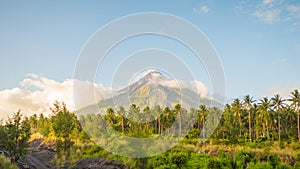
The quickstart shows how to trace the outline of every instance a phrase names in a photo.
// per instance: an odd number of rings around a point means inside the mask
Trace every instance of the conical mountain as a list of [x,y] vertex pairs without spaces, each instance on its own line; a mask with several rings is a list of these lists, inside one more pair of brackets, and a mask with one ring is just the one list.
[[135,104],[140,107],[143,108],[147,106],[152,107],[159,105],[162,107],[166,107],[167,106],[172,108],[179,103],[183,107],[187,109],[192,107],[197,108],[201,104],[210,105],[212,100],[206,99],[201,98],[199,94],[191,90],[186,88],[174,87],[170,87],[166,84],[170,83],[172,80],[167,78],[161,73],[157,71],[151,71],[137,81],[122,89],[116,92],[116,94],[111,98],[101,101],[95,105],[88,106],[76,112],[80,114],[85,114],[101,112],[105,112],[107,108],[111,107],[114,108],[118,108],[122,106],[128,108],[131,104]]

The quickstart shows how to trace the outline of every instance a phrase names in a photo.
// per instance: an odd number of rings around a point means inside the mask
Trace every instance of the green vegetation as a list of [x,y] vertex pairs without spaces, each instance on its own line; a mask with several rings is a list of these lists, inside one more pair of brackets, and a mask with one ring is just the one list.
[[30,137],[30,127],[28,119],[26,117],[22,122],[22,115],[19,110],[18,112],[14,114],[13,118],[8,119],[6,125],[2,126],[0,126],[0,149],[7,151],[10,155],[11,161],[11,163],[15,162],[22,157],[26,155],[26,149],[28,146],[28,141]]
[[[63,167],[66,163],[73,164],[79,159],[91,157],[103,157],[120,161],[132,168],[200,168],[215,169],[219,168],[236,169],[259,168],[269,169],[280,168],[300,168],[299,116],[300,110],[300,93],[295,89],[289,99],[284,99],[277,95],[271,98],[264,97],[263,99],[256,101],[248,95],[241,100],[236,98],[232,104],[228,104],[222,109],[200,105],[198,109],[186,110],[178,104],[172,109],[168,107],[163,108],[156,106],[152,109],[148,107],[141,108],[133,104],[127,109],[121,107],[117,109],[109,108],[103,116],[97,112],[77,117],[67,109],[64,103],[55,102],[52,111],[52,116],[46,118],[42,113],[40,116],[34,115],[22,121],[20,111],[4,125],[0,127],[0,148],[7,151],[12,155],[14,161],[24,155],[25,150],[30,134],[41,134],[44,140],[54,140],[56,144],[56,156],[52,163]],[[103,135],[108,126],[127,136],[142,138],[158,136],[163,133],[170,133],[169,139],[174,139],[173,137],[182,133],[184,124],[182,122],[187,119],[195,119],[188,124],[191,128],[189,134],[183,138],[179,145],[160,155],[143,159],[133,159],[111,154],[94,143],[101,142],[114,142],[114,135]],[[218,124],[209,139],[204,139],[211,132],[209,127]],[[123,145],[116,145],[116,149],[125,148],[127,143],[125,141]],[[142,117],[150,120],[146,122],[139,121]]]
[[4,157],[0,155],[0,168],[7,169],[18,169],[18,168],[15,164],[11,164],[9,160]]

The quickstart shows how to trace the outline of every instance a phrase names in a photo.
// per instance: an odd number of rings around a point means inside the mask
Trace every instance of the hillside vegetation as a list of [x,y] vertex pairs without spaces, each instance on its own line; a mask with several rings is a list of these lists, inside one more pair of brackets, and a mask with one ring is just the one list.
[[[247,95],[242,100],[236,99],[222,109],[201,104],[197,109],[186,110],[178,104],[173,108],[156,106],[152,108],[147,107],[141,108],[133,104],[127,109],[122,107],[118,109],[108,108],[105,115],[101,116],[99,112],[78,117],[67,109],[65,104],[56,102],[52,108],[52,116],[46,117],[42,114],[38,116],[34,115],[21,121],[22,116],[19,112],[6,123],[0,126],[0,149],[8,151],[14,162],[26,155],[25,151],[28,146],[29,136],[32,135],[31,140],[37,139],[32,136],[41,138],[45,141],[55,141],[55,156],[51,163],[59,167],[74,165],[79,159],[101,157],[120,161],[131,168],[206,168],[210,169],[229,168],[300,168],[300,133],[299,118],[300,95],[297,89],[291,93],[291,97],[284,99],[278,95],[271,98],[266,97],[256,101],[251,97]],[[171,136],[167,139],[176,139],[176,136],[181,134],[184,121],[195,120],[188,124],[191,128],[188,134],[182,139],[178,145],[164,153],[153,157],[135,159],[119,156],[106,151],[94,143],[106,141],[110,144],[114,144],[115,135],[102,135],[109,126],[125,136],[130,136],[139,138],[154,137],[168,132]],[[205,139],[210,132],[210,127],[217,124],[217,127],[209,138]],[[116,145],[116,149],[129,147],[125,141],[121,148]],[[142,123],[137,120],[142,119],[154,119]]]

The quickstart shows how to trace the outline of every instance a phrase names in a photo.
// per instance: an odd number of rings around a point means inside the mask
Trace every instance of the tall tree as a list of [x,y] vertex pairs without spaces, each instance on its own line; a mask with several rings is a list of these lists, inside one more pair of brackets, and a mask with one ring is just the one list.
[[292,91],[290,96],[292,97],[288,100],[291,102],[291,106],[295,109],[294,110],[297,114],[297,128],[298,142],[300,142],[300,120],[299,122],[300,118],[299,120],[300,116],[299,118],[300,114],[299,116],[300,112],[299,110],[300,104],[300,95],[298,90],[297,89],[295,90],[293,92]]
[[243,100],[243,103],[247,111],[248,115],[248,122],[249,138],[250,142],[252,142],[252,134],[251,119],[251,113],[252,103],[255,102],[252,96],[251,98],[249,95],[246,95]]
[[236,98],[233,102],[232,105],[232,109],[235,117],[237,117],[239,122],[239,127],[240,131],[239,129],[240,133],[239,131],[240,137],[242,133],[242,118],[241,120],[242,116],[242,111],[243,113],[242,106],[242,101],[241,103],[240,99]]
[[37,128],[37,123],[38,119],[37,121],[37,115],[35,114],[31,116],[30,115],[29,121],[31,128],[32,132],[35,133]]
[[180,104],[176,104],[175,107],[175,112],[178,118],[179,124],[179,135],[181,135],[182,131],[182,126],[181,111],[181,105]]
[[271,105],[275,110],[276,111],[277,111],[278,127],[278,139],[280,143],[281,140],[281,110],[284,105],[284,101],[285,101],[281,96],[280,98],[279,94],[275,94],[277,95],[273,95],[275,96],[271,98]]
[[267,136],[268,140],[270,139],[269,130],[269,124],[270,116],[269,111],[271,107],[270,100],[266,97],[264,97],[264,98],[260,100],[259,106],[258,109],[259,115],[258,115],[260,120],[262,121],[263,127],[263,134],[265,137],[265,132],[267,132]]
[[51,109],[55,115],[51,117],[52,125],[52,129],[54,133],[54,135],[57,139],[57,152],[60,153],[60,151],[67,152],[69,151],[71,147],[74,143],[72,140],[72,133],[74,128],[75,130],[76,125],[75,121],[77,121],[77,117],[67,109],[66,105],[63,103],[55,102],[54,104],[54,108]]
[[37,122],[37,132],[38,132],[44,136],[48,136],[50,132],[50,122],[48,118],[45,118],[43,114],[40,114],[39,120]]
[[118,118],[121,124],[121,129],[123,134],[125,131],[125,120],[126,120],[124,116],[125,116],[125,110],[123,106],[122,105],[119,109],[118,114]]
[[155,127],[156,125],[156,130],[157,134],[161,134],[161,113],[162,111],[160,106],[158,105],[156,105],[153,110],[153,112],[156,118],[156,123]]
[[4,149],[10,154],[11,158],[11,162],[15,162],[22,157],[26,155],[27,152],[26,149],[28,146],[28,141],[30,137],[31,133],[30,129],[30,125],[28,121],[28,119],[22,120],[22,115],[20,111],[20,110],[14,114],[12,118],[9,118],[5,126],[4,132],[5,134],[5,145]]
[[202,129],[203,135],[202,133],[203,139],[206,137],[205,132],[206,132],[205,129],[205,119],[208,112],[208,111],[207,107],[203,104],[202,103],[199,107],[198,114],[198,119],[197,117],[198,124],[198,128],[200,132],[201,130],[201,126],[202,128]]

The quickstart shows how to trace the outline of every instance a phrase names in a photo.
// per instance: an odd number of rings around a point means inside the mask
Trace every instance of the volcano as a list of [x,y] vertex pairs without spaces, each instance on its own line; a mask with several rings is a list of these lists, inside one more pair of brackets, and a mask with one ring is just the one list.
[[167,106],[173,109],[176,104],[181,104],[182,107],[187,109],[192,108],[198,108],[199,104],[212,105],[210,104],[218,105],[222,105],[217,103],[213,100],[206,97],[200,97],[199,92],[194,91],[180,85],[180,81],[170,79],[164,76],[161,72],[153,70],[149,72],[144,76],[128,86],[123,88],[119,90],[110,98],[101,101],[96,104],[88,106],[76,112],[82,114],[86,114],[102,112],[105,113],[107,108],[117,108],[121,107],[128,108],[132,103],[138,106],[142,109],[147,106],[151,108],[157,105],[163,108]]

